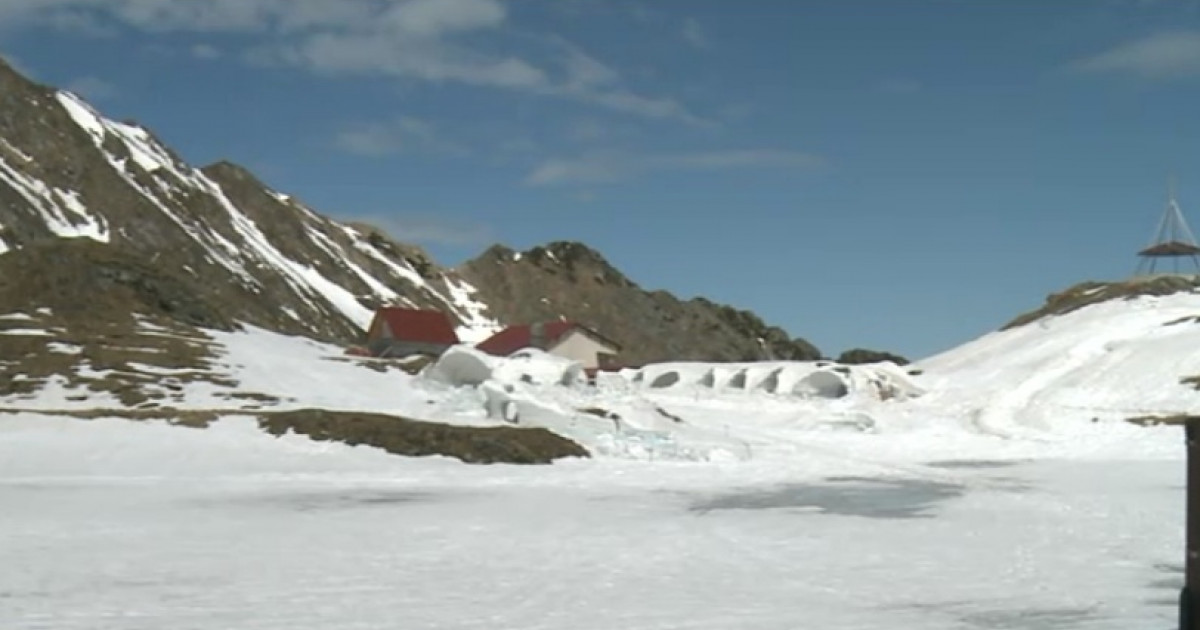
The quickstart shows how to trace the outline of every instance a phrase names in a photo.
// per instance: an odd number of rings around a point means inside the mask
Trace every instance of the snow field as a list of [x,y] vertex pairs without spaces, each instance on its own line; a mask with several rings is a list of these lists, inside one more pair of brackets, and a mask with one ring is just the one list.
[[[336,347],[259,330],[209,334],[221,353],[214,370],[238,381],[237,389],[280,396],[279,409],[313,406],[376,411],[456,423],[543,425],[579,440],[597,456],[536,467],[463,465],[447,458],[400,458],[369,448],[266,435],[235,409],[206,430],[111,418],[86,421],[21,412],[0,419],[0,628],[33,629],[403,628],[756,629],[1112,629],[1172,627],[1181,578],[1183,441],[1179,427],[1137,427],[1122,420],[1134,408],[1163,413],[1194,408],[1198,393],[1176,382],[1198,366],[1192,352],[1200,325],[1170,322],[1200,312],[1195,295],[1092,308],[992,336],[918,364],[919,376],[886,364],[834,372],[819,364],[653,366],[580,385],[578,366],[533,352],[501,360],[458,347],[419,376],[375,371],[345,360]],[[196,385],[185,391],[189,407],[229,406],[216,387]],[[839,387],[794,387],[818,371],[839,375],[845,395],[825,396]],[[53,408],[55,393],[45,390],[38,402]],[[728,386],[740,372],[747,384]]]

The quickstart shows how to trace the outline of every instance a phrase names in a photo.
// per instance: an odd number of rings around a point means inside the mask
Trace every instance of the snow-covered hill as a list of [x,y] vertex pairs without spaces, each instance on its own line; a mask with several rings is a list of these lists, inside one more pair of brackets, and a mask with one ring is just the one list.
[[1094,421],[1106,423],[1142,416],[1166,416],[1200,411],[1200,392],[1180,380],[1200,374],[1200,293],[1181,292],[1163,296],[1148,295],[1106,301],[1061,315],[1048,316],[1020,326],[993,333],[917,364],[930,391],[920,404],[947,417],[967,419],[980,430],[1005,435],[1017,433],[1054,433],[1065,425]]

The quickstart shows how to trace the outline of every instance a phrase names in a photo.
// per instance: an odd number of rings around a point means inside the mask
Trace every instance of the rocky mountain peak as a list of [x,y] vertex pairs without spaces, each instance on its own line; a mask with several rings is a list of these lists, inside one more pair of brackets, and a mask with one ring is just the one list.
[[240,180],[257,186],[263,189],[267,189],[267,186],[261,182],[255,174],[245,167],[229,160],[220,160],[202,167],[201,171],[212,177],[221,177],[229,179]]
[[589,265],[611,267],[607,260],[598,252],[586,245],[576,241],[554,241],[545,245],[535,247],[526,252],[527,256],[534,259],[541,259],[545,258],[568,266],[577,265]]
[[803,339],[793,339],[781,328],[768,326],[753,314],[701,298],[682,301],[667,291],[645,291],[609,263],[599,252],[579,242],[555,241],[520,252],[499,245],[489,248],[484,254],[458,268],[464,278],[479,289],[479,295],[502,322],[528,322],[566,319],[589,325],[624,346],[623,360],[636,364],[667,360],[704,360],[819,359],[820,351]]

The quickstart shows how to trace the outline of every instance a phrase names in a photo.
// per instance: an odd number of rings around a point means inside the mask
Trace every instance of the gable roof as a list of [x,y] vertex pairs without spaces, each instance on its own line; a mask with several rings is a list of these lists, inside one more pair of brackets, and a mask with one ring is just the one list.
[[444,312],[396,307],[378,308],[368,334],[376,334],[376,325],[381,320],[388,326],[394,339],[404,341],[451,345],[459,345],[460,341],[450,319]]
[[[511,326],[502,330],[491,337],[477,344],[476,348],[484,352],[495,355],[506,356],[525,348],[533,346],[533,325],[529,324]],[[572,331],[577,330],[619,351],[621,346],[591,329],[576,322],[566,321],[554,321],[542,323],[544,343],[547,348],[552,346]]]

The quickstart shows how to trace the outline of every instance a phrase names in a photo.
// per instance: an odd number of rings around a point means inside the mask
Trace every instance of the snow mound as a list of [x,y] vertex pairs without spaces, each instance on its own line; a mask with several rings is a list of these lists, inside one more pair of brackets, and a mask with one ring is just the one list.
[[503,382],[522,382],[537,385],[550,385],[573,386],[580,385],[586,382],[586,377],[581,363],[552,355],[536,348],[525,348],[501,360],[493,373],[493,378]]
[[422,373],[422,378],[455,387],[470,387],[480,385],[490,379],[495,368],[496,359],[469,346],[459,345],[448,349]]
[[459,345],[449,349],[422,374],[423,378],[454,387],[476,387],[491,379],[501,383],[522,383],[547,386],[571,386],[583,384],[586,380],[581,363],[551,355],[538,349],[525,349],[506,357],[494,357],[467,345]]

